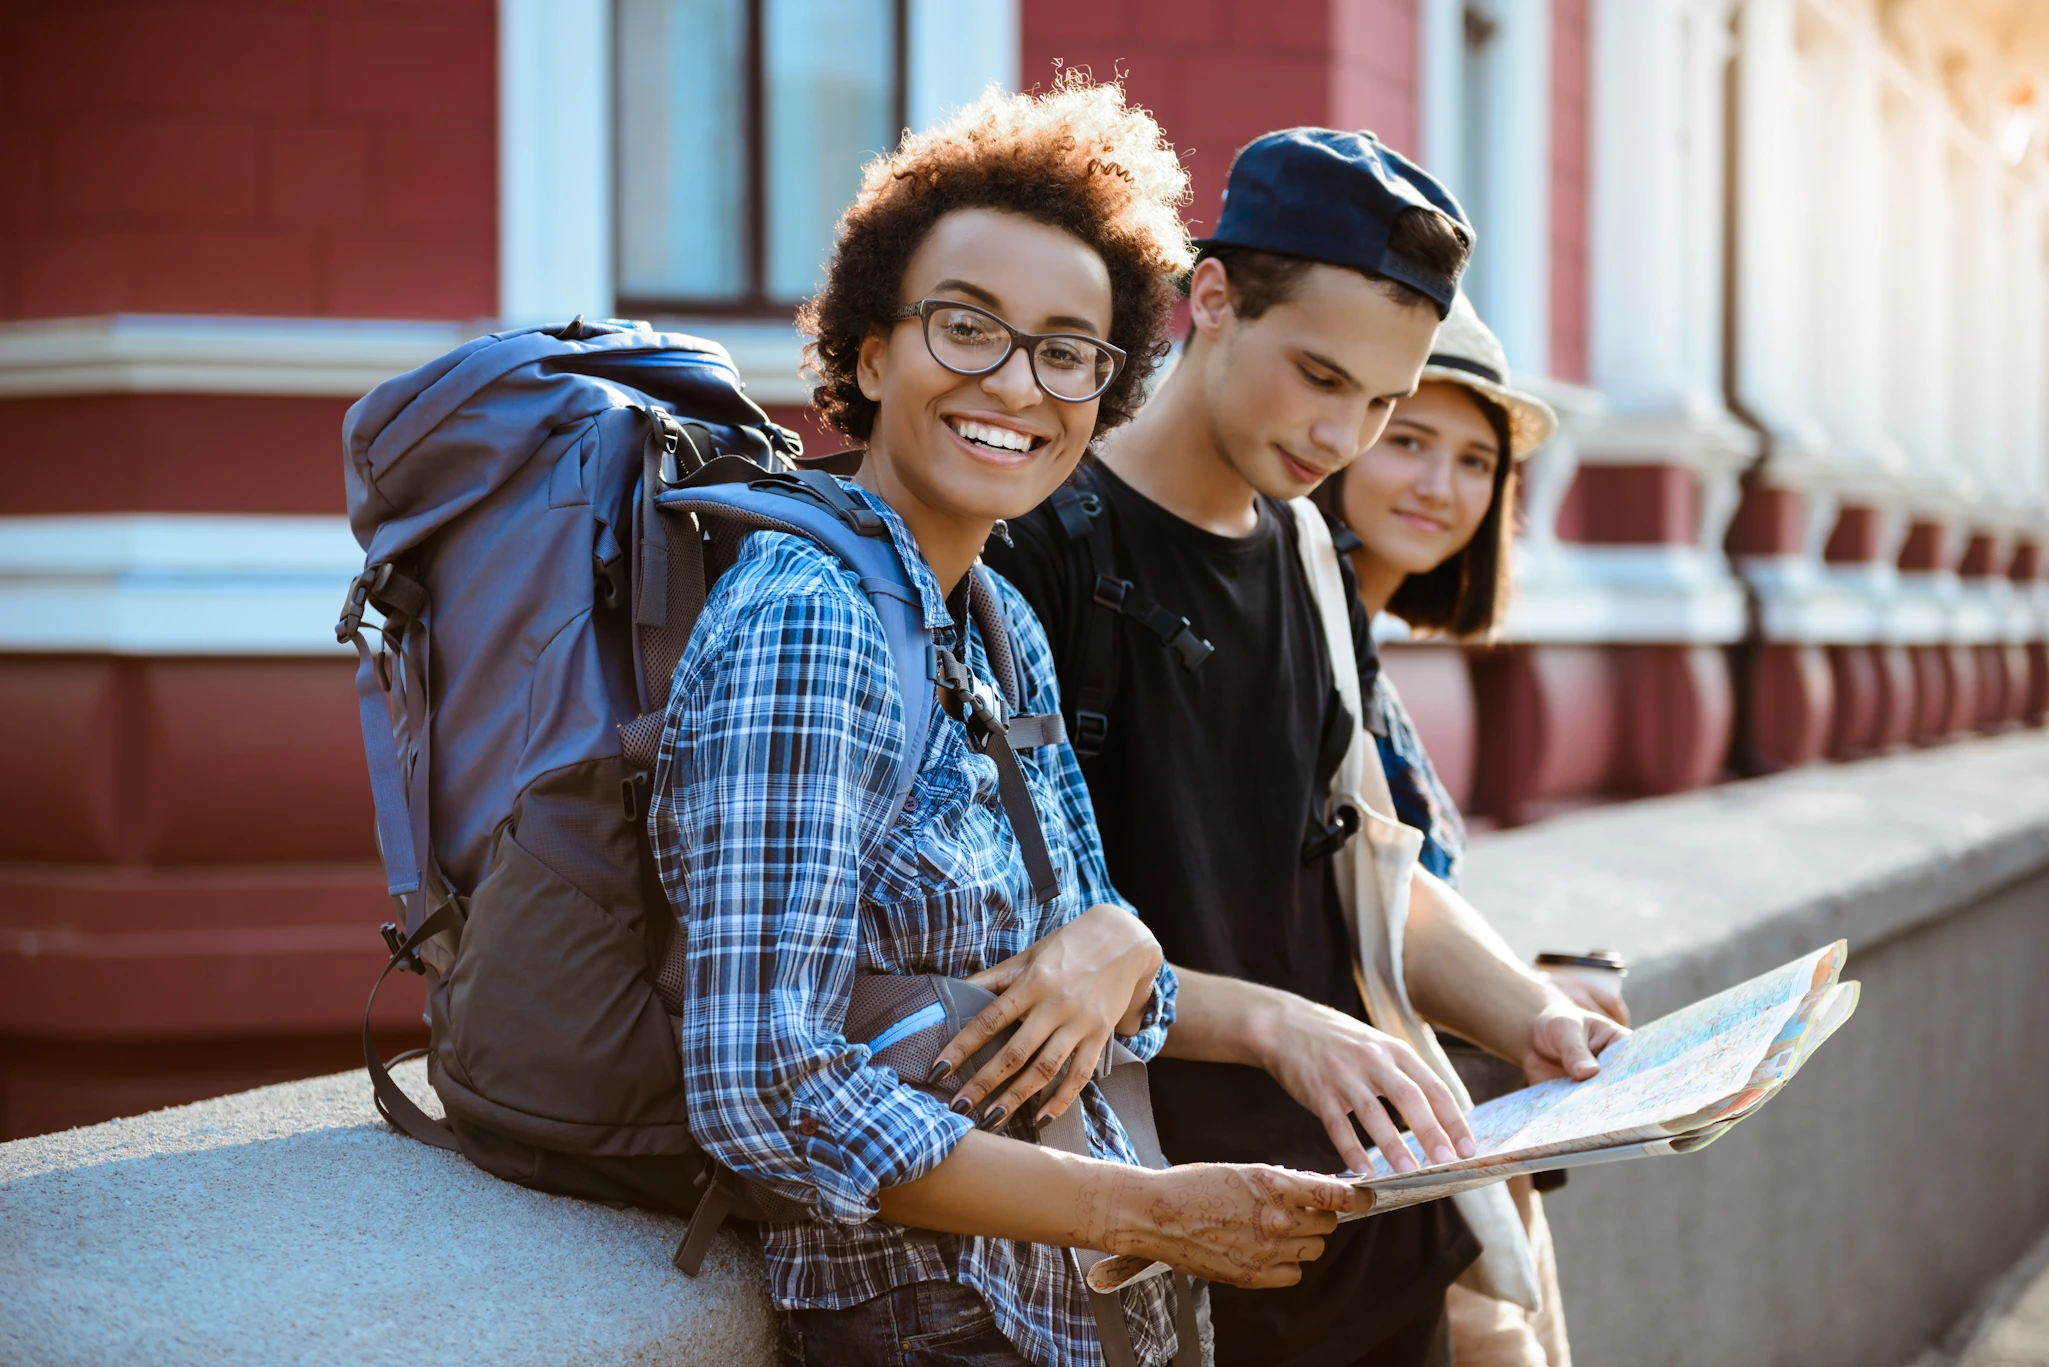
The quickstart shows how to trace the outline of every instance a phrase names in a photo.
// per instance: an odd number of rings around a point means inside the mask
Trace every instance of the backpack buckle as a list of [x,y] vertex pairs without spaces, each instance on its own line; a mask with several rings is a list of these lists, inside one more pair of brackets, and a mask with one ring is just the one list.
[[1095,602],[1107,608],[1121,612],[1134,585],[1129,581],[1098,574],[1093,585],[1092,596]]
[[1323,825],[1319,833],[1305,841],[1300,861],[1306,866],[1334,854],[1360,830],[1361,819],[1357,810],[1347,803],[1333,810],[1331,822]]
[[1080,709],[1076,710],[1072,749],[1081,757],[1092,757],[1100,753],[1107,737],[1109,719],[1104,712]]
[[335,628],[336,640],[341,643],[348,643],[360,630],[365,609],[369,606],[372,595],[382,590],[388,583],[393,572],[393,563],[388,561],[373,569],[366,569],[352,579],[347,589],[341,614]]
[[620,781],[623,815],[628,822],[639,822],[647,815],[652,788],[652,775],[645,771],[635,771]]
[[684,437],[681,426],[666,410],[650,409],[655,425],[654,437],[659,443],[658,476],[663,485],[672,487],[680,483],[683,478],[678,459],[679,446]]
[[410,951],[406,950],[406,935],[397,923],[387,922],[379,926],[380,934],[400,971],[424,976],[425,970],[416,948]]
[[949,650],[929,641],[926,648],[928,678],[949,691],[957,692],[964,691],[970,687],[973,680],[963,663]]
[[1214,652],[1214,648],[1207,640],[1196,635],[1186,619],[1181,619],[1179,629],[1166,644],[1175,654],[1183,668],[1191,672],[1198,668]]

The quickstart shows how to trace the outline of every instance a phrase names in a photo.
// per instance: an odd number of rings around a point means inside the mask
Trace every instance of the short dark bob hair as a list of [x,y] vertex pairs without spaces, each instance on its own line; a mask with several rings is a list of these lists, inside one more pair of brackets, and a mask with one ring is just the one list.
[[811,338],[806,359],[818,379],[812,398],[824,421],[855,441],[868,440],[878,406],[860,391],[857,374],[861,342],[872,330],[886,328],[899,305],[904,270],[935,224],[948,213],[976,207],[1010,212],[1067,231],[1096,251],[1108,267],[1112,296],[1109,341],[1126,352],[1129,363],[1100,399],[1095,437],[1128,420],[1143,400],[1145,382],[1167,351],[1166,329],[1177,299],[1176,282],[1190,267],[1190,246],[1178,211],[1189,195],[1189,176],[1149,112],[1126,104],[1121,87],[1069,71],[1044,94],[1005,94],[993,89],[933,129],[905,135],[895,152],[868,164],[860,191],[841,219],[824,286],[798,312],[799,329]]
[[[1460,551],[1429,572],[1409,575],[1396,589],[1386,608],[1421,634],[1441,634],[1457,641],[1480,642],[1491,640],[1502,627],[1510,599],[1516,477],[1508,416],[1497,402],[1461,384],[1459,389],[1474,403],[1493,430],[1500,455],[1495,471],[1491,504],[1470,541]],[[1321,484],[1312,496],[1329,518],[1342,523],[1341,483],[1346,475],[1342,472]],[[1456,383],[1425,379],[1425,383]]]

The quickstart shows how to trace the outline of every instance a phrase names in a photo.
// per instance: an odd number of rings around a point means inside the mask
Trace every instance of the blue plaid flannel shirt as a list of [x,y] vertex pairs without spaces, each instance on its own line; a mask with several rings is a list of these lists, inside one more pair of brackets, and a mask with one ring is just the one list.
[[[763,1226],[771,1294],[782,1307],[845,1308],[917,1280],[954,1280],[979,1292],[1018,1351],[1035,1363],[1089,1365],[1102,1361],[1087,1299],[1066,1250],[1011,1241],[932,1234],[878,1221],[878,1191],[932,1171],[972,1125],[903,1081],[842,1035],[850,988],[857,973],[969,975],[1020,951],[1095,903],[1127,905],[1110,885],[1087,790],[1067,744],[1023,752],[1021,758],[1061,880],[1055,903],[1040,907],[999,799],[994,761],[967,749],[963,725],[935,707],[911,797],[898,812],[890,780],[904,731],[892,659],[867,595],[831,554],[800,537],[764,532],[749,535],[735,564],[714,586],[673,681],[650,804],[654,852],[688,950],[687,1004],[680,1035],[693,1134],[719,1162],[810,1208],[812,1219]],[[1059,711],[1052,656],[1042,629],[1023,598],[997,580],[1018,646],[1028,711]],[[1142,1362],[1164,1363],[1174,1346],[1166,1277],[1124,1292],[1125,1316]],[[945,596],[900,518],[863,489],[847,487],[881,515],[919,593],[928,629],[953,630]],[[1111,1161],[1139,1161],[1093,1084],[1082,1093],[1092,1152]],[[1172,1020],[1176,980],[1163,966],[1140,1034],[1123,1042],[1143,1059],[1157,1054]],[[979,637],[971,629],[965,660],[979,678],[993,679]]]

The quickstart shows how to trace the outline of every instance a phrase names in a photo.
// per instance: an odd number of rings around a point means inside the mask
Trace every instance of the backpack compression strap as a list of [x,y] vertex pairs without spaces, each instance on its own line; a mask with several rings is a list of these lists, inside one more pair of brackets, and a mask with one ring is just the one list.
[[[388,893],[404,912],[408,910],[407,901],[421,890],[421,866],[408,813],[406,781],[394,742],[388,696],[391,663],[397,654],[390,637],[402,637],[406,628],[423,614],[428,598],[422,585],[399,573],[389,561],[366,569],[351,581],[335,631],[339,643],[353,644],[360,658],[356,677],[361,727],[370,775],[380,852],[387,874]],[[379,635],[386,638],[383,648],[373,654],[364,636],[364,612],[375,607],[386,619]]]
[[[989,755],[997,767],[999,799],[1012,826],[1038,904],[1047,906],[1059,897],[1059,878],[1010,734],[1013,720],[1001,698],[992,698],[951,651],[935,644],[929,647],[930,677],[947,695],[949,710],[957,712],[965,724],[970,748]],[[1043,734],[1047,717],[1018,717],[1015,722],[1034,724],[1035,734]]]
[[451,897],[441,903],[409,937],[395,947],[390,959],[379,976],[366,1003],[362,1033],[365,1062],[372,1082],[374,1104],[385,1120],[411,1138],[451,1152],[461,1152],[450,1127],[431,1118],[399,1087],[388,1068],[415,1054],[402,1054],[387,1064],[380,1059],[373,1039],[371,1014],[378,988],[394,968],[416,973],[422,972],[417,950],[425,942],[442,931],[460,931],[465,913],[460,899]]
[[1085,554],[1091,598],[1078,686],[1074,692],[1075,722],[1073,744],[1077,755],[1090,758],[1100,753],[1106,740],[1114,688],[1115,615],[1121,614],[1149,632],[1162,646],[1173,651],[1184,669],[1193,672],[1214,652],[1210,643],[1196,634],[1187,619],[1158,603],[1116,572],[1113,546],[1102,513],[1101,495],[1091,490],[1065,485],[1052,495],[1053,508],[1071,545]]

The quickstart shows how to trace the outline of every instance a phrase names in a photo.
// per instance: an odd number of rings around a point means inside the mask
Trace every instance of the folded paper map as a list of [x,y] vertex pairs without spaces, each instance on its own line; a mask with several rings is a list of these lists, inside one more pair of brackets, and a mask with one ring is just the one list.
[[[1689,1153],[1705,1147],[1755,1111],[1786,1085],[1811,1054],[1851,1016],[1858,1000],[1858,983],[1840,981],[1848,945],[1841,941],[1650,1023],[1602,1051],[1599,1074],[1587,1081],[1551,1080],[1477,1106],[1467,1117],[1476,1145],[1475,1157],[1396,1174],[1376,1149],[1370,1153],[1371,1171],[1351,1176],[1375,1197],[1372,1209],[1343,1219],[1382,1213],[1519,1175],[1647,1156]],[[1093,1288],[1105,1292],[1166,1270],[1167,1265],[1121,1256],[1096,1263],[1087,1277]],[[1425,1161],[1412,1135],[1402,1135],[1417,1163]]]

